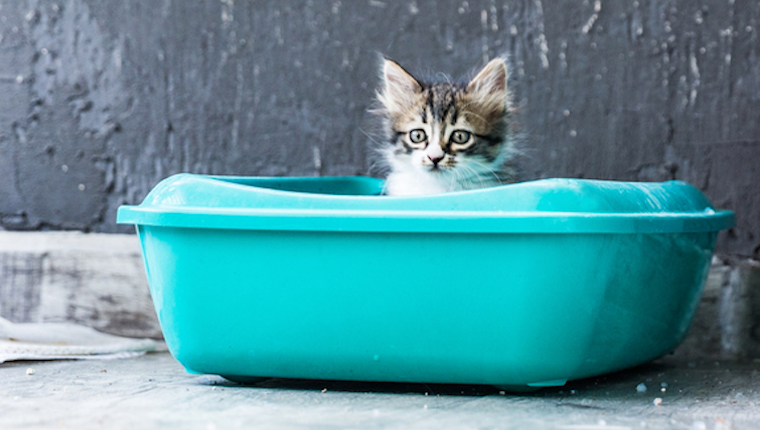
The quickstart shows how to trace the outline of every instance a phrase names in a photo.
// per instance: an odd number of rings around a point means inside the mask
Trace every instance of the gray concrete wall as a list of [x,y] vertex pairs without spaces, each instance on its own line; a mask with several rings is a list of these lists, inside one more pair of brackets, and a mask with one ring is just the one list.
[[16,322],[75,322],[117,335],[140,337],[161,337],[160,328],[150,296],[138,239],[135,235],[117,234],[83,234],[79,232],[0,232],[0,317]]
[[367,110],[377,81],[377,52],[386,54],[415,70],[464,74],[495,55],[507,53],[511,57],[513,86],[528,137],[524,169],[526,178],[562,176],[627,180],[685,179],[705,191],[719,207],[737,210],[738,226],[719,240],[719,252],[760,258],[760,42],[760,3],[747,0],[521,1],[294,1],[245,1],[0,0],[0,227],[13,230],[68,229],[125,233],[131,229],[113,223],[118,205],[139,202],[157,181],[175,172],[253,175],[366,175],[371,164],[366,147]]

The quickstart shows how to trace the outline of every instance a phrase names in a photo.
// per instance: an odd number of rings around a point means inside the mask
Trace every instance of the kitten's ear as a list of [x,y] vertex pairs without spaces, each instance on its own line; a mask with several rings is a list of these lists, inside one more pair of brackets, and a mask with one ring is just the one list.
[[508,71],[505,60],[501,58],[496,58],[488,63],[467,85],[467,92],[472,94],[479,99],[483,101],[505,110],[509,108],[509,92],[507,88]]
[[411,107],[415,101],[415,96],[421,92],[422,88],[418,81],[413,77],[399,65],[392,60],[384,59],[383,68],[383,88],[378,97],[388,111],[393,112],[405,109]]

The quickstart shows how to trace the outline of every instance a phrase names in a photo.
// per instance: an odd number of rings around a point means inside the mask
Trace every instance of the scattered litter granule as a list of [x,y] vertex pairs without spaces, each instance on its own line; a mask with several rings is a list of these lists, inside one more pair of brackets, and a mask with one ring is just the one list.
[[27,368],[26,371],[26,375],[28,375],[30,376],[35,374],[37,372],[32,368]]
[[653,400],[653,404],[656,406],[661,406],[662,404],[662,398],[661,398],[658,397]]
[[646,392],[647,390],[647,386],[642,382],[636,386],[636,391],[640,393]]

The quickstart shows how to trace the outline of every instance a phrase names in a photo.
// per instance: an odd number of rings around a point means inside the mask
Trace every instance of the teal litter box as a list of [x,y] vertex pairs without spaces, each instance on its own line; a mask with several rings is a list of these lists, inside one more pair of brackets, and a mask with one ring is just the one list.
[[153,300],[169,350],[189,372],[215,374],[242,381],[257,377],[472,384],[487,384],[511,388],[551,386],[644,363],[672,351],[686,335],[706,280],[718,231],[734,226],[733,212],[715,210],[703,194],[685,182],[635,183],[565,179],[550,179],[454,193],[412,197],[380,197],[383,181],[365,177],[287,178],[219,177],[179,174],[160,182],[139,206],[121,206],[117,222],[137,225]]

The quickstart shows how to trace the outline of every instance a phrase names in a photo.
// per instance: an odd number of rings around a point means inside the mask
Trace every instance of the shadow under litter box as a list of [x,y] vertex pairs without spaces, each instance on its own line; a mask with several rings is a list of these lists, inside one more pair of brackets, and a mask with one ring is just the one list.
[[102,361],[11,362],[0,365],[0,376],[5,384],[0,396],[0,428],[89,428],[116,427],[164,428],[168,425],[186,428],[249,428],[254,425],[277,429],[352,428],[396,428],[415,429],[444,428],[675,429],[756,429],[760,415],[760,361],[689,361],[676,357],[668,357],[625,371],[572,382],[561,388],[547,388],[525,394],[512,394],[489,386],[353,382],[286,379],[268,379],[252,385],[240,385],[217,376],[188,374],[168,353],[154,353],[127,360]]

